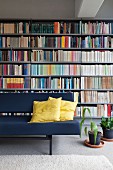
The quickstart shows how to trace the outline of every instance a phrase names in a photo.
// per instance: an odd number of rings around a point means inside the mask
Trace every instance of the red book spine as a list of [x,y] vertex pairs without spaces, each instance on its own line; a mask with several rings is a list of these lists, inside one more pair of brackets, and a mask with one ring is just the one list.
[[18,59],[16,60],[21,61],[21,51],[16,52],[18,53],[17,57],[18,55]]
[[16,78],[10,78],[10,88],[15,88],[14,85],[14,79]]
[[69,41],[68,36],[65,36],[65,47],[68,48],[70,46],[68,45]]
[[4,75],[7,75],[7,64],[4,64],[3,67],[3,71]]
[[111,106],[112,105],[108,104],[107,109],[107,116],[110,117],[111,115]]
[[58,43],[57,46],[59,49],[61,46],[61,39],[62,38],[58,37],[57,42]]
[[54,33],[57,33],[55,34],[60,33],[59,30],[59,22],[54,22]]

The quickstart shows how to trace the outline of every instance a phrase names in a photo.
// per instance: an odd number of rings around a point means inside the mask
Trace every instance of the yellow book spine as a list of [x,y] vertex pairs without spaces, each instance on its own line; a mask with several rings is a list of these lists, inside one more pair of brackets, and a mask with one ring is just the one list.
[[64,48],[65,46],[65,36],[62,36],[61,41],[61,47]]

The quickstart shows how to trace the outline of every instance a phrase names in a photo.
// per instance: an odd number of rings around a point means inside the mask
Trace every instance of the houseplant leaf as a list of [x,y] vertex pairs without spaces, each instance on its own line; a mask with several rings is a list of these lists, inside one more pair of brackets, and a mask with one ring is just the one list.
[[84,130],[86,137],[88,133],[88,131],[87,129],[89,128],[85,127]]
[[84,108],[83,111],[82,117],[85,118],[86,109],[87,111],[88,109],[88,112],[91,118],[91,112],[89,108]]
[[80,136],[81,138],[82,127],[84,123],[85,119],[86,118],[83,118],[80,123]]
[[90,126],[91,130],[94,134],[94,144],[96,144],[96,141],[98,129],[97,124],[96,126],[95,122],[91,122]]

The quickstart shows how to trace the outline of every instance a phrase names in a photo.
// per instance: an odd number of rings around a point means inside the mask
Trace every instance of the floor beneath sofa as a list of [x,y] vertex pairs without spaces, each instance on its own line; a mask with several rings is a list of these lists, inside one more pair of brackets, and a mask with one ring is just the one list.
[[[83,142],[86,138],[87,137],[83,134],[82,138],[81,138],[78,136],[53,136],[53,154],[56,155],[66,155],[70,154],[83,155],[103,155],[107,157],[113,165],[113,142],[105,142],[105,143],[104,147],[96,149],[84,146]],[[49,145],[48,141],[29,139],[26,140],[22,139],[0,139],[0,155],[35,155],[48,154],[49,149]]]

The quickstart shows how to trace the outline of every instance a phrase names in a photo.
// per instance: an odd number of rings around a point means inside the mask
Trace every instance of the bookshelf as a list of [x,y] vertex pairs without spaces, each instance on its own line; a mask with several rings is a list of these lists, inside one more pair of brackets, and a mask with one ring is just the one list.
[[113,96],[113,20],[91,20],[87,19],[65,20],[43,20],[21,19],[1,19],[0,22],[0,92],[10,92],[8,93],[17,92],[23,93],[28,92],[74,92],[79,92],[79,100],[76,111],[76,115],[81,118],[81,112],[84,107],[90,107],[94,119],[95,118],[99,118],[104,115],[105,116],[109,116],[105,113],[105,109],[110,103],[111,107],[110,111],[112,114]]

